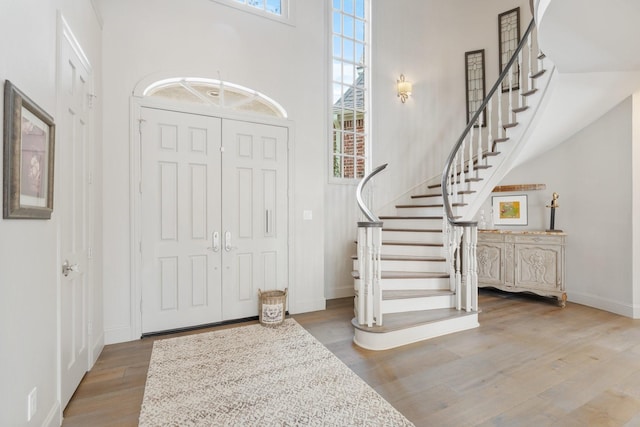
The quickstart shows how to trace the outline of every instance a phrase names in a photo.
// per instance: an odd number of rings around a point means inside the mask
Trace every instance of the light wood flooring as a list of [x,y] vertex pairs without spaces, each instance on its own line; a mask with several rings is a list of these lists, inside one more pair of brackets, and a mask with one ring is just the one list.
[[[298,322],[417,426],[640,426],[640,321],[571,303],[563,309],[547,299],[482,290],[480,297],[480,327],[396,349],[378,352],[363,350],[352,343],[352,298],[329,301],[327,310],[293,316]],[[86,375],[64,413],[64,426],[136,426],[153,342],[158,337],[107,346],[92,370]]]

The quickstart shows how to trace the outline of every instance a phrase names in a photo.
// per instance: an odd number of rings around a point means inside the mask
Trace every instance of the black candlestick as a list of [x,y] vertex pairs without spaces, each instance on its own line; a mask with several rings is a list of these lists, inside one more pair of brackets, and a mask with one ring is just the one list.
[[559,208],[558,200],[559,196],[558,193],[554,192],[552,198],[551,204],[546,206],[546,207],[551,208],[550,219],[550,229],[546,230],[549,232],[562,232],[562,230],[556,230],[555,227],[555,212],[556,208]]

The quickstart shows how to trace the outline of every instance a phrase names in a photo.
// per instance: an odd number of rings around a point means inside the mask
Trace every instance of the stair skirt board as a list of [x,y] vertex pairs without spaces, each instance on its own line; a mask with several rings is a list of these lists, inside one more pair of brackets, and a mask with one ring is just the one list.
[[[478,327],[479,325],[477,312],[468,312],[451,309],[452,314],[446,317],[422,323],[417,323],[411,326],[406,325],[395,328],[385,326],[369,328],[358,324],[355,318],[351,321],[354,327],[354,335],[353,342],[360,347],[365,349],[378,351],[390,349],[453,333],[471,329]],[[386,322],[387,320],[394,315],[386,315]]]

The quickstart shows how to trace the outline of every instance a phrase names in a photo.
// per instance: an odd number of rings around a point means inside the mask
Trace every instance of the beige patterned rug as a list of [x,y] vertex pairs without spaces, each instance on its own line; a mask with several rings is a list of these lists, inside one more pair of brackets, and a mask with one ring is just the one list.
[[139,421],[141,426],[402,426],[413,425],[293,319],[287,319],[277,328],[268,328],[259,324],[156,341],[153,348]]

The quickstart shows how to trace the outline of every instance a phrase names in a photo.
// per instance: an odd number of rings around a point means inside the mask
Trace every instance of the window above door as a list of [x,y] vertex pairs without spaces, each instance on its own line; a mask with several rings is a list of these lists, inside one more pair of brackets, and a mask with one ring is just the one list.
[[146,86],[142,93],[143,97],[159,98],[212,106],[238,112],[246,112],[281,118],[286,118],[287,114],[284,108],[278,103],[260,92],[232,83],[214,79],[200,78],[176,77],[156,81]]

